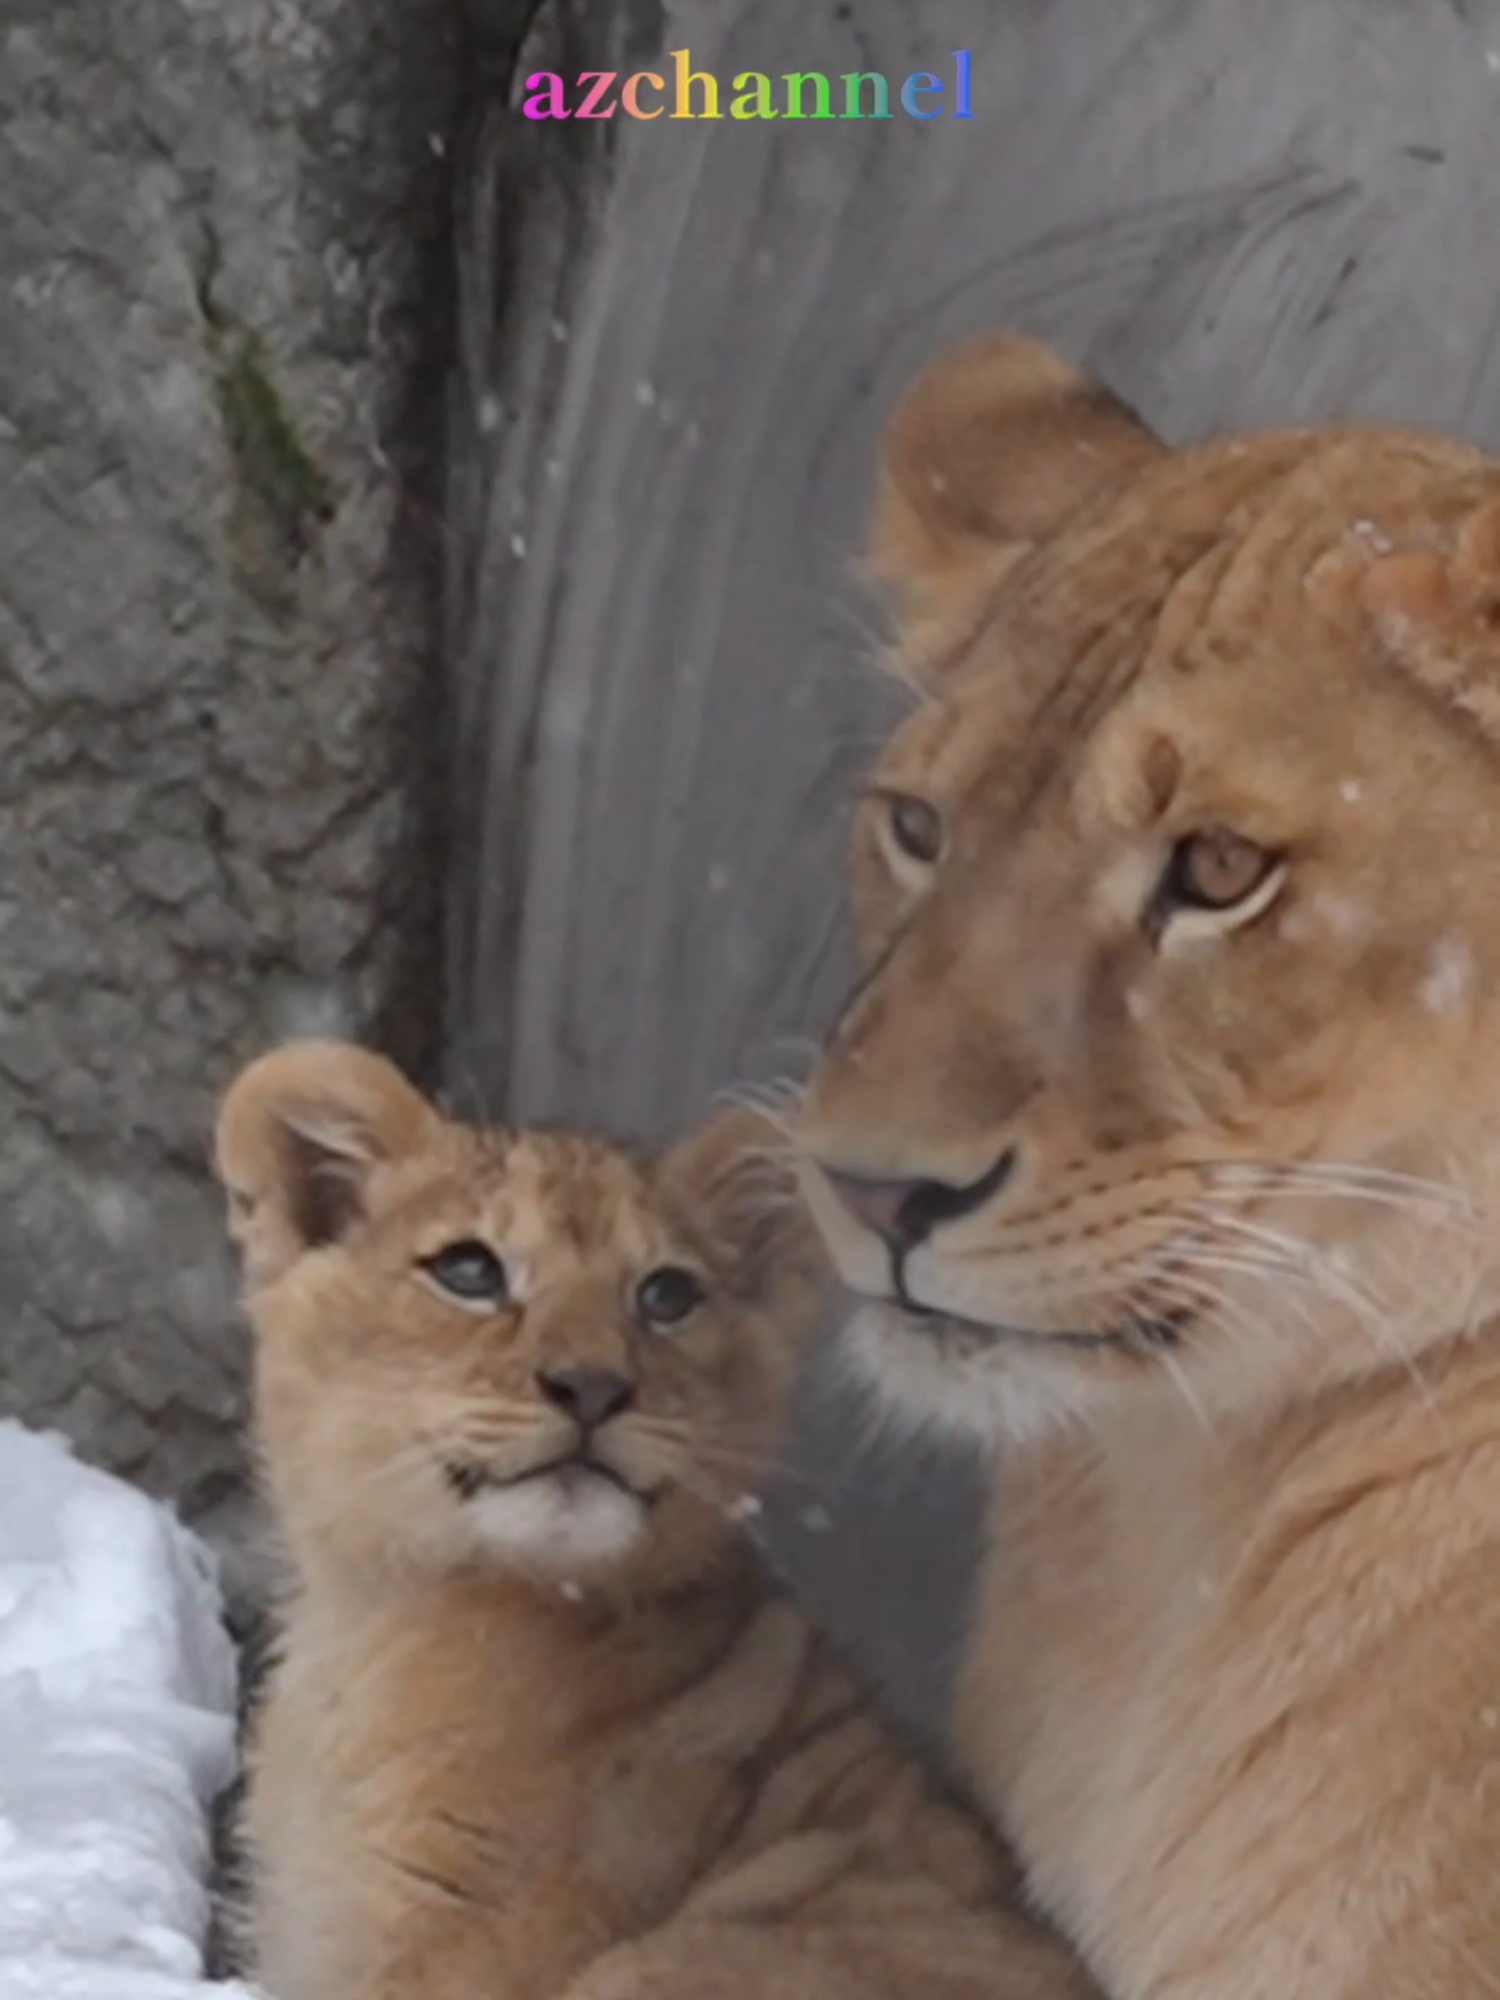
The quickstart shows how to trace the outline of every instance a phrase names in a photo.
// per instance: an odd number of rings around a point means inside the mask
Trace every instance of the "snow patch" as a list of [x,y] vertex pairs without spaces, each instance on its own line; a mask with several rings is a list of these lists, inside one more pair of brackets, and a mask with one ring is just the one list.
[[235,1668],[211,1556],[166,1509],[125,1483],[77,1463],[61,1440],[0,1421],[0,1992],[6,2000],[249,2000],[248,1988],[204,1982],[199,1945],[207,1923],[208,1806],[233,1773]]

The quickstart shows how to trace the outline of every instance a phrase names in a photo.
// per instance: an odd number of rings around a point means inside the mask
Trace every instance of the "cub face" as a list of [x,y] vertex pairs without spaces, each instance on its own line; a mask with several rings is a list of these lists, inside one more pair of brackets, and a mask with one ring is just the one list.
[[1463,447],[1392,432],[1267,436],[1168,453],[1119,405],[1028,342],[999,338],[941,360],[899,410],[888,438],[876,553],[906,607],[902,660],[920,699],[882,756],[858,819],[853,880],[867,973],[830,1038],[800,1120],[806,1193],[845,1281],[881,1305],[858,1322],[860,1350],[895,1395],[1011,1431],[1124,1396],[1182,1394],[1208,1415],[1410,1360],[1494,1309],[1500,1171],[1500,468]]
[[815,1316],[822,1268],[812,1234],[774,1183],[766,1125],[749,1112],[728,1112],[658,1165],[568,1132],[487,1132],[446,1120],[380,1057],[342,1045],[297,1044],[252,1063],[228,1092],[218,1124],[217,1161],[244,1256],[248,1307],[256,1332],[256,1422],[270,1480],[296,1554],[394,1570],[488,1565],[548,1580],[665,1582],[707,1566],[736,1532],[731,1517],[773,1452],[798,1349]]

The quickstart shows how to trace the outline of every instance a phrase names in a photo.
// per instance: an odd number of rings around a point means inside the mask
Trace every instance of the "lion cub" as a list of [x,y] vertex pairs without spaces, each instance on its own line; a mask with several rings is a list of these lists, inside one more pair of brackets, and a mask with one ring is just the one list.
[[[217,1147],[255,1331],[257,1440],[292,1566],[280,1652],[256,1732],[248,1808],[257,1975],[278,2000],[547,2000],[592,1965],[609,1995],[827,1993],[928,1991],[996,2000],[1083,1992],[1052,1941],[984,1906],[1007,1887],[1002,1858],[886,1737],[799,1615],[775,1596],[734,1504],[774,1448],[799,1346],[815,1321],[824,1273],[808,1229],[785,1195],[768,1197],[763,1126],[747,1112],[727,1113],[656,1166],[573,1134],[483,1132],[445,1120],[384,1060],[347,1045],[305,1043],[271,1053],[239,1076],[220,1111]],[[743,1934],[734,1978],[702,1950],[727,1924]],[[643,1937],[640,1960],[608,1948]]]

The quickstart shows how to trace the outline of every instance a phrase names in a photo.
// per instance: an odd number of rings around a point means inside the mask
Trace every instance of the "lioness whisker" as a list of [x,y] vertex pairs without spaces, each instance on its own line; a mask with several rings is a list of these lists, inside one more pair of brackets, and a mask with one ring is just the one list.
[[1396,1316],[1389,1306],[1310,1242],[1267,1227],[1221,1216],[1216,1218],[1217,1225],[1292,1258],[1311,1288],[1350,1311],[1356,1325],[1379,1353],[1406,1371],[1425,1404],[1436,1414],[1437,1406],[1433,1391],[1400,1333]]
[[1473,1205],[1461,1190],[1445,1183],[1396,1170],[1338,1161],[1294,1162],[1268,1162],[1197,1160],[1194,1168],[1222,1184],[1239,1184],[1270,1190],[1329,1187],[1351,1195],[1364,1190],[1371,1199],[1377,1190],[1473,1215]]
[[1187,1372],[1168,1349],[1153,1350],[1153,1358],[1160,1364],[1177,1393],[1207,1436],[1217,1441],[1220,1434],[1206,1406],[1193,1387]]

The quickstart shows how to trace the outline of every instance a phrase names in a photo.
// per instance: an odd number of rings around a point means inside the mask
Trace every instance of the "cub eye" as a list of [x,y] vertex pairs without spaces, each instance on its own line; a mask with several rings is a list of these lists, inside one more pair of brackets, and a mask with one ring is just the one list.
[[636,1306],[642,1318],[654,1327],[674,1326],[684,1320],[705,1300],[704,1288],[694,1273],[682,1267],[662,1266],[642,1279],[636,1290]]
[[1184,836],[1174,847],[1157,896],[1166,917],[1174,911],[1234,912],[1263,892],[1267,902],[1283,872],[1278,855],[1225,827],[1211,826]]
[[509,1292],[506,1270],[500,1258],[484,1243],[476,1239],[466,1239],[446,1246],[420,1261],[420,1267],[441,1290],[466,1303],[503,1304],[508,1300]]
[[943,817],[937,808],[928,801],[913,795],[891,793],[884,796],[891,838],[901,854],[924,867],[934,866],[942,856],[945,837]]

